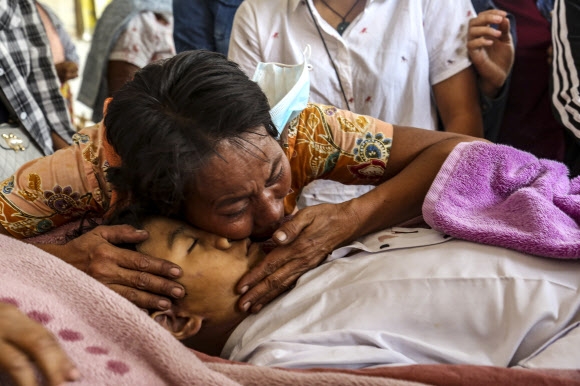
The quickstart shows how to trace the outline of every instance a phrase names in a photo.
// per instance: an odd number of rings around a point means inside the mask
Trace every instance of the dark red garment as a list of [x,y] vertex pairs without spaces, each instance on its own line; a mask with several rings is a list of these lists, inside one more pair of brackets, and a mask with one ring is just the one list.
[[523,150],[528,151],[539,157],[562,161],[564,157],[564,127],[557,121],[552,112],[550,96],[550,81],[551,73],[547,52],[551,44],[551,28],[550,24],[537,8],[535,0],[495,0],[497,7],[514,15],[516,20],[517,42],[514,65],[511,77],[511,81],[506,108],[500,131],[498,142],[510,145]]

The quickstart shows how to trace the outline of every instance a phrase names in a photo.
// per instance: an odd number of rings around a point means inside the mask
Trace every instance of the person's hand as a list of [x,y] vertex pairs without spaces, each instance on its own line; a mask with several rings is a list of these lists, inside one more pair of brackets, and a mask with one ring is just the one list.
[[78,65],[71,61],[66,61],[55,64],[58,77],[61,83],[65,83],[67,81],[78,77]]
[[28,386],[37,385],[36,375],[34,370],[35,366],[39,369],[48,385],[59,385],[67,381],[75,381],[80,378],[80,374],[58,343],[54,336],[40,324],[32,320],[18,310],[18,308],[10,304],[0,302],[0,369],[8,373],[15,383],[20,386]]
[[[480,79],[480,87],[485,96],[490,98],[494,98],[504,84],[512,68],[514,60],[514,47],[510,30],[510,24],[506,11],[496,10],[488,10],[479,14],[474,18],[469,21],[469,25],[467,47],[469,56]],[[491,25],[497,25],[498,29],[493,28]]]
[[183,297],[185,293],[184,287],[173,280],[180,277],[183,273],[180,267],[166,260],[155,258],[130,250],[117,247],[112,244],[132,244],[142,242],[148,238],[148,232],[136,229],[128,225],[115,225],[113,226],[99,226],[62,246],[50,245],[37,245],[39,247],[63,260],[88,274],[140,307],[146,309],[156,309],[165,310],[171,307],[171,298],[176,299]]
[[240,280],[236,287],[237,291],[243,294],[238,303],[241,310],[245,311],[258,312],[266,304],[291,287],[301,275],[316,267],[338,246],[352,240],[354,233],[356,218],[350,210],[347,202],[342,204],[323,204],[305,208],[301,210],[290,220],[284,223],[274,234],[273,239],[278,246],[271,251],[266,257]]

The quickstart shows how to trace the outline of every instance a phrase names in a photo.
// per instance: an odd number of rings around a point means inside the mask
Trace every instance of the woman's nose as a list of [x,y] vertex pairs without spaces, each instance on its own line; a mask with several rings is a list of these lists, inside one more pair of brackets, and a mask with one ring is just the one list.
[[258,209],[254,216],[255,227],[259,229],[267,229],[275,227],[280,222],[284,215],[284,200],[276,197],[273,195],[264,195],[257,208]]

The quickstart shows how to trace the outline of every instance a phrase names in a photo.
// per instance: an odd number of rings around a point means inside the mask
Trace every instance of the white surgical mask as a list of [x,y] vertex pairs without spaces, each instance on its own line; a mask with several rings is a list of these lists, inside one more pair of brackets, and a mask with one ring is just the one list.
[[302,64],[292,65],[288,65],[277,63],[267,63],[261,62],[258,64],[252,80],[257,82],[267,97],[271,108],[270,113],[273,122],[276,127],[279,136],[288,122],[300,114],[300,112],[306,108],[309,97],[310,85],[309,72],[311,65],[307,63],[310,58],[310,47],[308,44],[303,52],[304,58]]

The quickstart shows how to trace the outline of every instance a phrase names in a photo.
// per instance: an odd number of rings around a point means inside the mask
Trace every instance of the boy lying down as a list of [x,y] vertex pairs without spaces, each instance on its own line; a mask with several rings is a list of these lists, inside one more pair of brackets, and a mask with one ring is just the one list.
[[[237,310],[234,287],[242,275],[264,256],[261,245],[247,240],[231,241],[167,218],[151,218],[143,224],[151,236],[137,248],[144,253],[173,261],[185,270],[181,282],[186,289],[187,295],[167,311],[155,311],[152,317],[189,347],[209,354],[260,365],[296,368],[322,367],[355,368],[392,364],[441,363],[510,366],[534,360],[565,329],[574,330],[579,319],[580,295],[580,262],[543,259],[505,249],[445,238],[435,231],[421,229],[407,235],[385,230],[365,239],[367,252],[354,248],[347,256],[325,263],[301,277],[294,288],[265,307],[258,314],[248,315]],[[391,251],[397,244],[410,247]]]

